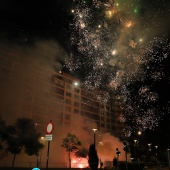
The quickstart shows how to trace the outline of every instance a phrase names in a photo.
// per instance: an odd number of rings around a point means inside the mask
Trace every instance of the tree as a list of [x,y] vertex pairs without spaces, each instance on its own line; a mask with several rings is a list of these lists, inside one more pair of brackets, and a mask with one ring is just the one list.
[[66,149],[66,152],[68,152],[69,162],[69,168],[71,168],[71,162],[70,153],[74,151],[78,151],[78,147],[82,145],[80,141],[79,140],[76,135],[68,133],[66,137],[66,138],[63,139],[62,144],[61,146]]
[[89,160],[88,161],[89,165],[92,170],[97,170],[98,168],[99,159],[97,153],[96,149],[95,148],[94,144],[93,144],[91,146],[90,144],[89,153],[88,157],[89,155]]
[[21,151],[23,146],[22,147],[21,141],[18,134],[18,130],[17,130],[16,126],[12,125],[9,125],[6,129],[6,136],[5,138],[7,146],[6,149],[7,151],[14,155],[12,163],[12,169],[14,166],[14,164],[17,153],[18,155]]
[[0,117],[0,152],[3,148],[2,143],[3,142],[4,136],[6,125],[5,121]]
[[10,153],[14,155],[12,163],[12,167],[14,167],[14,164],[17,153],[18,155],[24,148],[25,153],[31,156],[32,155],[38,155],[39,152],[42,148],[43,150],[44,145],[39,142],[40,134],[36,132],[35,127],[35,125],[32,119],[24,118],[19,118],[15,121],[17,122],[13,125],[9,125],[6,129],[6,135],[5,140],[7,145],[6,150],[10,152]]
[[19,131],[18,130],[19,134],[19,137],[21,137],[21,141],[24,147],[25,153],[26,153],[31,156],[34,155],[38,155],[39,151],[44,148],[44,146],[43,144],[39,142],[39,140],[41,136],[41,134],[36,132],[35,125],[35,124],[32,119],[24,118],[18,118],[16,122],[16,126]]
[[4,143],[5,133],[6,125],[5,121],[0,117],[0,152],[1,154],[4,150],[4,145],[3,147]]
[[88,154],[88,149],[84,148],[79,149],[76,153],[75,151],[75,155],[76,157],[87,158]]

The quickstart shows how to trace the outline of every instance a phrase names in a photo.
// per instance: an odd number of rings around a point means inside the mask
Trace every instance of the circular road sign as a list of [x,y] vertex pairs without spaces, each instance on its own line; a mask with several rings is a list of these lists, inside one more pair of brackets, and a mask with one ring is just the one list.
[[47,125],[46,132],[47,134],[51,134],[54,128],[54,126],[52,122],[49,122]]

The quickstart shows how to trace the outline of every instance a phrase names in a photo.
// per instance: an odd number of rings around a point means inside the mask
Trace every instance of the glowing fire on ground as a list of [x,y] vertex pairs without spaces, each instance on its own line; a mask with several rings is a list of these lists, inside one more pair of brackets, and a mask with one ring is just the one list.
[[89,167],[88,163],[88,159],[86,158],[75,158],[73,159],[72,160],[72,167],[75,168],[85,168]]

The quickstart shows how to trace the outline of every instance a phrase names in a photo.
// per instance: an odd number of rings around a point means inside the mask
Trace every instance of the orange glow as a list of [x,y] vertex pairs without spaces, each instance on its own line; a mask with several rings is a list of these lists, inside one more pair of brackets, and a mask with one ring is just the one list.
[[83,168],[83,165],[81,164],[78,165],[79,168]]
[[88,163],[88,159],[86,158],[75,158],[73,159],[72,160],[72,167],[75,168],[87,168],[89,166]]

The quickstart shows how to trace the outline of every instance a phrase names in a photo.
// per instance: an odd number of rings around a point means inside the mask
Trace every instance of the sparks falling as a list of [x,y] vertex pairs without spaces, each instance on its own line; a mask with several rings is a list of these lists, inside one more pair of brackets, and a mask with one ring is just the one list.
[[[75,72],[79,70],[84,70],[84,81],[83,83],[85,87],[92,90],[96,88],[100,89],[106,87],[118,93],[122,101],[122,107],[124,111],[124,115],[120,115],[120,120],[131,122],[131,127],[129,126],[124,128],[124,132],[128,137],[132,133],[133,129],[139,130],[152,129],[158,125],[158,121],[162,118],[163,113],[158,105],[159,101],[159,94],[154,88],[156,83],[160,81],[164,76],[163,60],[166,60],[170,51],[170,45],[167,39],[157,37],[153,34],[149,36],[148,31],[153,29],[146,20],[144,20],[139,13],[140,6],[139,1],[123,2],[117,3],[113,0],[103,1],[94,0],[91,5],[87,2],[78,1],[78,3],[72,11],[72,15],[74,15],[73,23],[69,24],[72,31],[71,40],[72,45],[78,50],[72,53],[70,57],[66,59],[66,67]],[[158,21],[158,18],[153,17],[154,26],[160,25],[162,21]],[[96,99],[101,99],[97,95]]]

